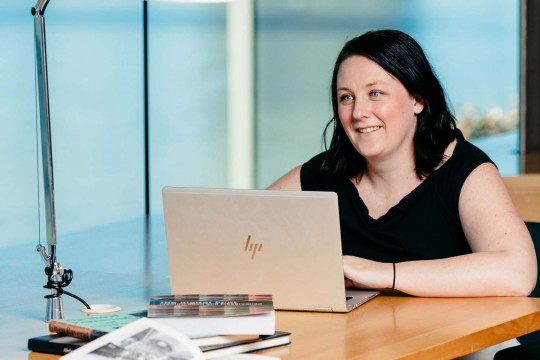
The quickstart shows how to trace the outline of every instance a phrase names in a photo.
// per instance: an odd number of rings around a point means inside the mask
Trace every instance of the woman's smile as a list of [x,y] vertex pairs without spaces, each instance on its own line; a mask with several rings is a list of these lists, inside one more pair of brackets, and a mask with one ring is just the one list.
[[381,126],[373,126],[369,127],[359,128],[357,131],[360,133],[365,134],[374,132],[383,127]]

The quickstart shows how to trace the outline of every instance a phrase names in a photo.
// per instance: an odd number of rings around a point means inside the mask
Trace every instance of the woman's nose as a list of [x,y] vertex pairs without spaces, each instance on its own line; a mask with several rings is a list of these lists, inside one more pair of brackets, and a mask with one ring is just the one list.
[[355,100],[353,113],[353,117],[356,119],[368,118],[371,114],[371,110],[369,102],[363,99],[356,98]]

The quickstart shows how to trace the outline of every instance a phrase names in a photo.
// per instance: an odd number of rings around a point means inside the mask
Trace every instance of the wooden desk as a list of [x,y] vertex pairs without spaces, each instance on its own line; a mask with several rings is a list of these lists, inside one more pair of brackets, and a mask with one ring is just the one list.
[[[292,332],[292,345],[262,351],[258,353],[278,357],[284,360],[294,359],[450,359],[467,354],[535,330],[540,329],[540,299],[530,298],[467,298],[447,299],[380,296],[348,314],[334,314],[278,311],[276,329]],[[57,359],[57,356],[33,353],[28,359]]]
[[[301,312],[277,312],[277,329],[292,332],[292,345],[260,352],[285,359],[390,359],[394,358],[437,359],[451,358],[469,353],[540,328],[540,299],[526,298],[495,298],[435,299],[379,296],[348,314],[305,313]],[[87,234],[76,234],[71,238],[63,239],[60,257],[66,266],[74,270],[75,276],[68,290],[81,296],[91,304],[104,303],[119,305],[126,312],[146,308],[149,295],[170,293],[167,265],[165,238],[162,224],[153,227],[149,246],[142,235],[140,221],[98,229]],[[46,327],[43,321],[46,301],[42,297],[49,292],[42,288],[45,281],[42,263],[35,251],[35,244],[31,243],[0,251],[0,287],[4,292],[0,299],[0,358],[13,360],[34,359],[57,359],[57,356],[30,353],[26,348],[28,338],[46,334]],[[80,316],[80,303],[64,295],[66,317]]]
[[260,352],[285,359],[448,359],[458,357],[516,337],[540,328],[540,299],[530,298],[458,298],[454,299],[440,298],[385,297],[377,298],[348,314],[334,314],[291,312],[278,312],[276,328],[292,332],[292,345]]

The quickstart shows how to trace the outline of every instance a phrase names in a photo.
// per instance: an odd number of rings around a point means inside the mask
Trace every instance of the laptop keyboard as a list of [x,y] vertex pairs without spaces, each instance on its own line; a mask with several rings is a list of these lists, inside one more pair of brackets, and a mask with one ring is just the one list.
[[351,299],[353,298],[350,296],[346,296],[346,301],[350,300]]

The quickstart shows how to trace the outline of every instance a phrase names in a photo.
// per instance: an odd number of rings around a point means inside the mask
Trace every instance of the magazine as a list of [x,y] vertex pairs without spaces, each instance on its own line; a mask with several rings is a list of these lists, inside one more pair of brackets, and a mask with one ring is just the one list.
[[149,319],[142,318],[94,340],[62,357],[62,359],[86,359],[90,360],[94,359],[98,360],[110,359],[129,360],[134,359],[173,360],[203,360],[204,356],[200,348],[195,345],[188,337],[168,327]]
[[[213,359],[217,357],[221,360],[223,356],[229,355],[230,356],[239,357],[239,353],[249,352],[290,344],[290,333],[281,331],[277,331],[272,335],[264,335],[251,337],[243,339],[238,339],[237,336],[215,336],[211,337],[214,341],[208,341],[201,344],[197,341],[201,338],[190,338],[192,342],[200,348],[203,354],[206,359]],[[43,353],[65,355],[89,343],[90,342],[67,336],[61,335],[45,335],[28,339],[28,349],[34,352]]]
[[[99,338],[73,350],[61,358],[69,360],[85,359],[105,360],[109,359],[126,360],[141,359],[164,360],[198,360],[227,357],[229,359],[242,358],[241,353],[290,344],[290,333],[278,331],[269,336],[262,336],[257,340],[248,340],[244,342],[240,342],[210,346],[199,347],[189,338],[177,331],[152,319],[142,318]],[[252,358],[271,358],[257,355],[245,355],[245,359]]]

